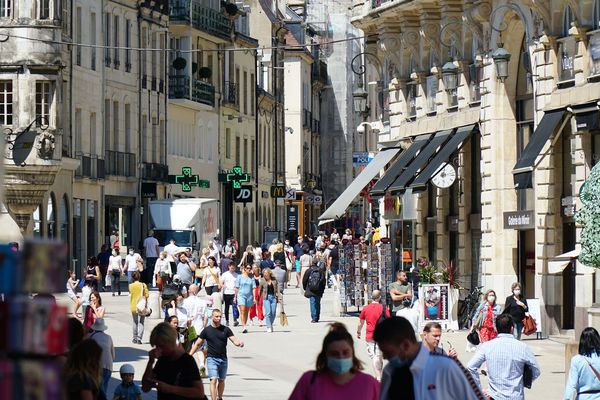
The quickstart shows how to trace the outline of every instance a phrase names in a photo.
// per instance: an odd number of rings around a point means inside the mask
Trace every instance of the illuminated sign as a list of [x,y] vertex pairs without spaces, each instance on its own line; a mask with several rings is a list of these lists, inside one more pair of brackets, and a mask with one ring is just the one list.
[[274,198],[285,198],[286,196],[286,188],[283,184],[283,186],[281,186],[273,185],[275,186],[271,186],[271,197]]
[[242,167],[238,166],[234,166],[232,169],[232,172],[227,172],[219,174],[219,181],[231,183],[234,189],[241,189],[242,183],[246,183],[250,181],[250,177],[248,173],[242,171]]
[[176,184],[180,184],[182,192],[190,192],[193,186],[197,186],[201,188],[210,188],[210,181],[206,180],[201,180],[198,175],[193,175],[191,167],[182,167],[182,171],[181,175],[169,175],[169,183]]

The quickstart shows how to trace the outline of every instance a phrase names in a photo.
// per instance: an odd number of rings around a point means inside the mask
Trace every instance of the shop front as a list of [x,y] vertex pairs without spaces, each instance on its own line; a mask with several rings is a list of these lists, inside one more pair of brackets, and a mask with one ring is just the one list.
[[105,195],[105,237],[104,239],[106,243],[111,243],[111,238],[117,231],[121,252],[125,251],[127,246],[133,246],[138,247],[139,237],[139,232],[134,229],[136,222],[139,224],[139,218],[135,218],[135,197],[115,196]]

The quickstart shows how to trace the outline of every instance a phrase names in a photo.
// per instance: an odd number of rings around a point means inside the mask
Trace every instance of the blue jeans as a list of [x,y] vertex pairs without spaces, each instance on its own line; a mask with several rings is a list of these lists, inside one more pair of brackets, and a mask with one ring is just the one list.
[[314,295],[309,297],[310,305],[311,319],[316,322],[318,322],[320,317],[321,301],[321,296],[318,296]]
[[132,275],[134,271],[129,271],[128,269],[127,274],[128,284],[131,284],[132,280]]
[[263,301],[263,310],[265,318],[265,323],[268,328],[272,328],[276,316],[276,312],[277,304],[276,297],[273,295],[268,295]]
[[107,393],[108,387],[109,382],[111,377],[112,371],[108,369],[103,368],[102,384],[101,387],[102,392],[106,395],[107,399],[109,397]]
[[513,336],[518,340],[522,339],[521,338],[521,335],[523,330],[523,326],[524,326],[522,322],[521,323],[513,322],[514,331],[513,332]]
[[228,366],[228,360],[225,358],[210,357],[209,355],[206,360],[206,367],[209,379],[212,380],[217,379],[223,381],[226,379],[227,372]]

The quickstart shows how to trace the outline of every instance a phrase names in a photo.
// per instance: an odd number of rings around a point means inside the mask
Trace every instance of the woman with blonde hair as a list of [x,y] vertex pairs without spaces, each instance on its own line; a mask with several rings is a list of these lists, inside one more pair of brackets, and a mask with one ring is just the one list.
[[496,303],[496,294],[494,290],[490,289],[484,294],[482,303],[480,304],[475,313],[475,317],[473,327],[473,329],[479,329],[480,342],[483,343],[495,338],[498,334],[495,325],[496,317],[501,314],[502,310],[501,306]]
[[248,265],[253,265],[255,260],[254,255],[254,248],[250,245],[246,246],[246,250],[243,254],[241,258],[240,262],[238,266],[240,269],[245,265],[250,264]]
[[379,383],[374,377],[361,371],[363,367],[362,362],[356,357],[352,335],[347,330],[342,323],[337,322],[331,324],[329,331],[324,339],[321,351],[317,357],[315,370],[305,372],[298,381],[288,400],[336,399],[355,400],[379,400]]
[[280,261],[281,265],[285,265],[286,261],[286,255],[284,251],[284,247],[282,243],[281,242],[276,245],[275,250],[272,255],[272,258],[274,262],[278,260]]
[[243,329],[242,333],[247,333],[247,322],[250,308],[253,306],[256,301],[254,290],[256,286],[255,281],[252,275],[252,266],[248,264],[244,266],[241,274],[237,276],[235,286],[235,294],[234,303],[238,305],[240,312],[241,321]]
[[203,248],[202,251],[199,262],[195,271],[194,272],[194,284],[201,285],[204,278],[206,271],[207,266],[208,268],[209,262],[210,250],[207,248]]
[[92,339],[84,339],[79,343],[69,352],[64,371],[64,377],[66,397],[67,400],[87,400],[106,399],[106,395],[101,392],[101,361],[102,349],[96,341]]
[[263,271],[263,276],[260,280],[258,293],[260,298],[262,298],[263,309],[264,313],[265,321],[267,327],[266,331],[270,333],[273,332],[273,323],[275,319],[277,305],[280,301],[281,297],[280,291],[277,280],[273,278],[271,269],[266,267]]

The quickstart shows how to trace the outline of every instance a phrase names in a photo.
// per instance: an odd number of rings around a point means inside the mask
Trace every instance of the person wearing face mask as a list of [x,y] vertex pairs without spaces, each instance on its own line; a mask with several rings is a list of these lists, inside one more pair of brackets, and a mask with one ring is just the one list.
[[394,400],[399,399],[416,400],[484,400],[485,398],[471,374],[464,368],[458,360],[441,354],[430,352],[428,347],[417,341],[411,322],[402,317],[393,316],[382,321],[376,326],[373,337],[383,355],[389,362],[383,370],[380,400]]
[[172,273],[171,265],[167,258],[167,252],[163,251],[159,253],[159,257],[155,264],[154,270],[154,274],[156,278],[156,281],[159,291],[162,292],[164,285],[170,282],[173,274]]
[[123,268],[122,263],[123,261],[121,257],[118,253],[116,249],[113,249],[111,257],[109,259],[108,270],[111,275],[111,286],[112,296],[115,296],[115,288],[118,292],[119,297],[121,293],[120,279],[123,274]]
[[516,339],[520,340],[523,328],[523,319],[529,315],[527,302],[521,292],[521,287],[520,283],[516,282],[511,285],[512,295],[508,296],[505,301],[505,307],[503,313],[511,316],[514,323],[514,329],[513,333]]
[[[143,266],[143,260],[140,254],[135,251],[134,247],[129,247],[128,253],[125,259],[125,266],[124,270],[127,274],[128,279],[128,283],[131,284],[132,280],[132,276],[133,272],[138,271],[138,262]],[[142,270],[140,274],[144,271]]]
[[502,309],[500,305],[496,303],[496,294],[494,290],[488,290],[483,297],[483,302],[480,304],[475,313],[475,317],[473,325],[473,329],[479,329],[479,336],[481,344],[497,337],[498,334],[496,328],[496,317],[501,314]]
[[288,400],[338,399],[353,400],[379,400],[379,382],[370,375],[362,372],[363,364],[355,355],[353,339],[343,323],[335,322],[330,325],[329,331],[324,338],[321,351],[317,357],[315,370],[307,371],[301,376],[291,394]]

